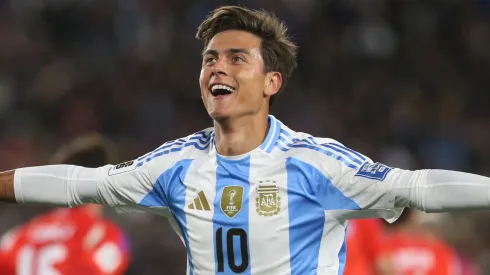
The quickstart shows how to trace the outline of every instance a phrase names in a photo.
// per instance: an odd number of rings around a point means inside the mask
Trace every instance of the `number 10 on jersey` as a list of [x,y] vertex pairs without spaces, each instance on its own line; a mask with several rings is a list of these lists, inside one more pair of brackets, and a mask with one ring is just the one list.
[[[240,228],[231,228],[227,230],[220,227],[216,230],[215,237],[217,264],[217,272],[225,272],[225,256],[226,258],[229,269],[235,273],[241,273],[247,270],[249,263],[248,239],[246,231]],[[241,262],[237,262],[235,253],[234,240],[236,238],[238,238],[239,244],[239,249],[241,257]],[[227,256],[224,255],[224,246],[226,246]],[[227,233],[223,234],[224,229]]]

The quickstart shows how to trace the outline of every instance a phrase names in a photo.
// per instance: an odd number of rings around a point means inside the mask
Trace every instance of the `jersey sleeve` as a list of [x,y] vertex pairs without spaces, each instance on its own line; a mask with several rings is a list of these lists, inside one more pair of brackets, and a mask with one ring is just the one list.
[[[118,210],[137,209],[147,208],[154,206],[166,208],[168,204],[162,190],[154,190],[155,184],[163,180],[159,179],[162,172],[171,167],[179,156],[175,154],[170,154],[159,156],[158,161],[146,161],[151,153],[136,159],[116,165],[108,165],[97,168],[88,168],[70,165],[54,165],[22,168],[15,171],[14,188],[17,203],[38,203],[72,207],[87,203],[97,203],[114,207]],[[140,203],[151,191],[158,192],[157,196],[152,197],[160,200],[151,205],[141,205]]]
[[153,189],[153,186],[159,175],[153,174],[148,168],[150,167],[143,165],[139,165],[136,159],[116,165],[110,165],[99,168],[98,174],[99,172],[101,175],[101,179],[98,183],[97,188],[99,195],[100,203],[114,207],[120,211],[131,209],[140,208],[139,203],[143,197]]
[[360,218],[383,218],[389,222],[393,222],[401,215],[403,208],[396,207],[395,202],[395,196],[394,187],[397,181],[400,180],[401,170],[389,167],[381,163],[374,163],[368,159],[364,164],[357,169],[342,169],[334,181],[340,190],[358,205],[359,209],[356,211],[348,211],[341,214],[345,219]]
[[389,222],[394,222],[401,215],[403,208],[396,207],[394,187],[396,182],[402,180],[403,170],[390,167],[378,162],[373,162],[371,159],[340,144],[335,143],[335,147],[340,153],[337,159],[328,163],[325,167],[333,185],[344,195],[350,206],[346,209],[341,209],[329,212],[338,219],[343,220],[362,218],[383,218]]

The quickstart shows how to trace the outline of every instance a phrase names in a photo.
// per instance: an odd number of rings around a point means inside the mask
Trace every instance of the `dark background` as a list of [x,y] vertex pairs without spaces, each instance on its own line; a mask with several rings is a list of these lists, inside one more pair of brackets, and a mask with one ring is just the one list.
[[[237,4],[273,11],[286,22],[295,41],[300,45],[299,66],[287,88],[274,105],[271,113],[293,129],[335,139],[377,161],[405,169],[442,168],[490,175],[490,0],[281,0],[270,1],[134,0],[0,0],[0,170],[46,164],[57,146],[81,134],[92,131],[101,132],[116,142],[119,149],[119,162],[137,157],[167,141],[211,126],[211,121],[202,105],[198,83],[202,44],[194,39],[196,28],[210,10],[224,4]],[[185,249],[163,218],[145,214],[116,215],[109,209],[107,215],[123,225],[133,242],[134,262],[129,274],[185,274]],[[436,222],[454,226],[444,226],[443,234],[458,250],[471,256],[485,267],[490,250],[490,211],[437,216]],[[0,233],[47,209],[46,208],[0,204]]]

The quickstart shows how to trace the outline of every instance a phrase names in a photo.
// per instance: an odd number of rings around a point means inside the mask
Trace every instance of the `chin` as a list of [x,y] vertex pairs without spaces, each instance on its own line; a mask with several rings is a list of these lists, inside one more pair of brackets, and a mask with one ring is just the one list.
[[209,116],[215,121],[220,122],[220,121],[224,121],[232,116],[231,115],[229,112],[214,111],[210,111],[209,113],[208,111]]

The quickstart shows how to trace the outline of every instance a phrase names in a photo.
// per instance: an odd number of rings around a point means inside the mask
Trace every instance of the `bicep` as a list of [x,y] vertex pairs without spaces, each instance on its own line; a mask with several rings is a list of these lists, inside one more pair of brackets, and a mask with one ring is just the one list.
[[102,203],[111,206],[126,206],[137,205],[142,198],[152,189],[154,180],[148,171],[145,167],[136,167],[136,163],[120,169],[118,165],[110,165],[99,168],[100,180],[97,184],[97,193]]

